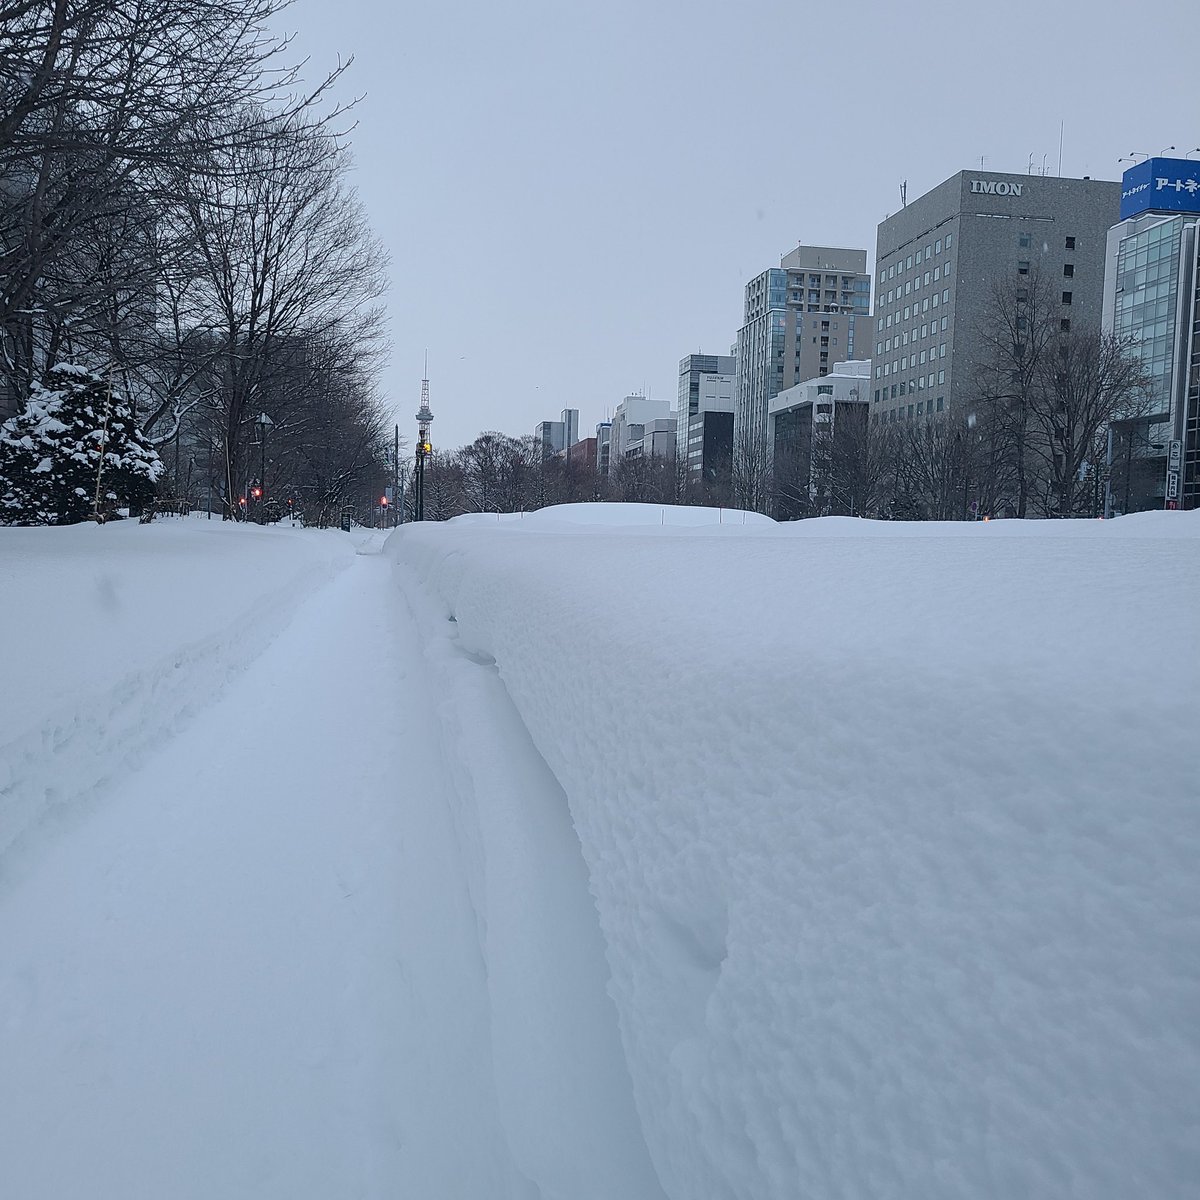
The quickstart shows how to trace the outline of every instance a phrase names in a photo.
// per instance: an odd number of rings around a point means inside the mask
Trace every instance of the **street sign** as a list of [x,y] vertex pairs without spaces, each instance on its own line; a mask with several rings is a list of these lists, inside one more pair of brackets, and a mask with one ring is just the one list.
[[1169,441],[1168,470],[1178,472],[1181,466],[1182,450],[1182,442],[1177,439]]
[[1166,495],[1167,499],[1172,501],[1178,499],[1179,491],[1179,471],[1168,471],[1167,480]]

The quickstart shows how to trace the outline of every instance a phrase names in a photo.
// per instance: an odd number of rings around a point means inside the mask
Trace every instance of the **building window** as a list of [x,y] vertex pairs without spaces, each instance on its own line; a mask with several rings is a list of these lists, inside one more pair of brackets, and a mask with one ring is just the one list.
[[951,264],[948,260],[943,267],[943,278],[948,279],[951,274]]
[[939,347],[939,358],[945,358],[946,354],[946,343],[941,343]]
[[943,304],[949,303],[949,289],[944,289],[941,296]]
[[937,381],[939,386],[944,385],[945,381],[945,371],[941,369],[938,373],[938,377]]
[[1070,331],[1071,323],[1069,318],[1062,318],[1060,321],[1060,332],[1065,333],[1069,333]]
[[1028,275],[1030,271],[1030,262],[1027,260],[1020,260],[1017,265],[1018,274],[1023,275]]
[[940,238],[935,243],[935,253],[940,255],[942,251],[942,242]]
[[906,296],[911,294],[912,285],[911,281],[905,281],[904,293]]
[[948,232],[945,239],[945,246],[948,251],[952,244],[953,234]]
[[939,303],[939,293],[935,292],[932,299],[933,306],[934,308],[938,307]]
[[914,405],[910,404],[907,407],[907,419],[912,421],[914,414]]
[[927,357],[926,350],[921,350],[919,357],[919,361],[921,365],[925,365]]
[[923,415],[923,409],[924,407],[923,402],[918,402],[916,406],[916,415],[919,417]]
[[906,260],[905,269],[910,270],[913,264],[913,260],[912,255],[909,255]]
[[932,253],[932,249],[928,244],[925,248],[924,257],[927,262],[930,258]]
[[948,326],[948,317],[942,317],[940,327],[941,331],[946,331]]
[[938,397],[936,403],[936,412],[943,412],[944,402],[944,397]]
[[1062,291],[1062,302],[1064,305],[1068,305],[1072,304],[1073,294],[1071,291]]
[[938,281],[941,274],[941,270],[940,266],[935,267],[933,272],[932,277],[934,281]]
[[1031,237],[1027,234],[1021,234],[1019,237],[1019,248],[1024,249],[1030,248],[1031,244]]
[[902,396],[906,395],[906,385],[903,381],[899,385],[899,395]]
[[1067,236],[1065,239],[1065,249],[1070,250],[1075,250],[1076,246],[1076,240],[1075,236]]
[[896,398],[897,394],[897,384],[892,384],[890,392],[890,398]]

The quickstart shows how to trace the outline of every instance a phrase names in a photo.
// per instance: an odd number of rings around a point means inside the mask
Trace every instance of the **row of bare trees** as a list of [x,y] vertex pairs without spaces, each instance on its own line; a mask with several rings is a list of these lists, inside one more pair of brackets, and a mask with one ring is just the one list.
[[[567,456],[545,456],[541,440],[534,436],[515,437],[496,432],[485,432],[464,448],[434,453],[426,463],[424,513],[426,520],[446,520],[465,513],[531,511],[556,504],[613,501],[670,504],[730,505],[732,496],[728,469],[713,471],[708,478],[692,478],[675,459],[648,455],[623,461],[612,474],[600,474],[593,463]],[[411,517],[411,495],[405,512]]]
[[78,361],[100,371],[132,400],[139,422],[164,457],[175,494],[240,516],[255,486],[313,512],[373,493],[384,471],[385,424],[374,380],[383,345],[381,305],[387,261],[347,180],[347,112],[330,98],[344,66],[304,91],[286,39],[270,32],[289,0],[0,0],[0,394],[15,408],[55,362]]

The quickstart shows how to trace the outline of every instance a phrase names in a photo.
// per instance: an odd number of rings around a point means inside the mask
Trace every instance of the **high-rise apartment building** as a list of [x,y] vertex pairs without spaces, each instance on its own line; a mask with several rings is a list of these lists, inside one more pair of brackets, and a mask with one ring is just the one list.
[[1200,162],[1159,158],[1147,160],[1126,171],[1121,186],[1120,220],[1108,233],[1103,300],[1104,330],[1130,340],[1151,382],[1149,401],[1112,424],[1109,435],[1106,510],[1108,514],[1200,506]]
[[768,455],[767,418],[769,402],[778,392],[801,381],[826,374],[834,362],[855,357],[856,324],[869,316],[871,287],[866,250],[800,246],[782,259],[780,267],[766,270],[746,284],[743,324],[737,336],[734,436],[738,454]]
[[[872,352],[872,416],[888,423],[969,407],[975,396],[979,337],[995,305],[995,288],[1006,281],[1035,276],[1058,294],[1061,329],[1100,327],[1105,239],[1118,211],[1120,184],[1106,181],[963,170],[886,219],[878,226]],[[867,338],[861,338],[863,357],[867,357]]]

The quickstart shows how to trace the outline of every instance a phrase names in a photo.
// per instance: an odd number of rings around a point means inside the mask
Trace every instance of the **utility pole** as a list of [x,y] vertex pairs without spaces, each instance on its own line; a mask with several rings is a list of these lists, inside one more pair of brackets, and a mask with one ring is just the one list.
[[399,424],[396,423],[394,433],[393,468],[393,484],[392,493],[393,515],[393,527],[397,526],[399,518],[395,506],[400,502],[399,491]]
[[434,418],[429,406],[429,386],[426,354],[425,376],[422,381],[421,394],[421,405],[416,416],[418,424],[418,438],[414,478],[414,520],[420,521],[424,520],[424,483],[425,461],[433,453],[429,439],[429,426]]

